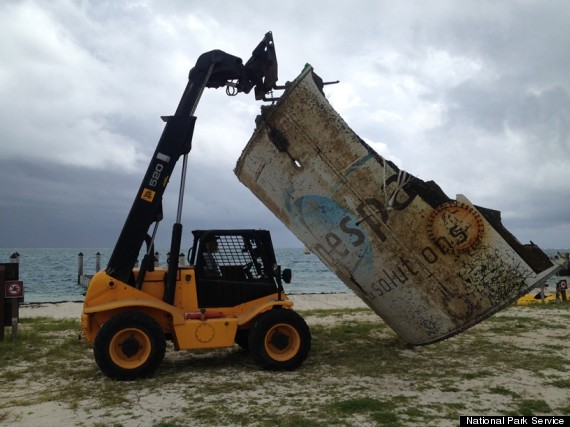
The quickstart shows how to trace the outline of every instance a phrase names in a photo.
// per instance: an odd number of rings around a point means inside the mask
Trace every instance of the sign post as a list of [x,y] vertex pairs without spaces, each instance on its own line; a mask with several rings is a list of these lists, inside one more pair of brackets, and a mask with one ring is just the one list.
[[19,312],[19,305],[20,299],[22,299],[24,295],[24,287],[23,282],[18,280],[19,281],[5,281],[5,300],[11,299],[11,318],[12,334],[11,339],[14,340],[16,339],[18,334]]
[[[4,341],[5,311],[5,301],[3,297],[0,303],[0,341]],[[0,265],[0,295],[4,296],[5,290],[5,269],[4,265]]]
[[0,333],[0,341],[4,340],[4,329],[7,325],[12,327],[12,332],[11,336],[12,340],[16,339],[18,334],[19,312],[19,305],[24,296],[24,282],[18,279],[18,263],[9,263],[7,264],[0,264],[0,295],[3,299],[0,303],[0,320],[1,324]]

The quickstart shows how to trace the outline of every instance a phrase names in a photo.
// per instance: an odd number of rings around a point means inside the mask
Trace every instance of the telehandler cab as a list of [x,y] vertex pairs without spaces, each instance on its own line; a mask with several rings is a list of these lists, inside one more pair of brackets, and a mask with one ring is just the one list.
[[[264,369],[291,370],[300,366],[308,356],[311,343],[310,331],[303,318],[292,309],[293,303],[284,293],[282,282],[290,283],[291,270],[282,270],[277,263],[269,232],[261,230],[194,230],[194,243],[188,258],[190,266],[178,266],[182,232],[181,218],[187,163],[195,121],[194,112],[204,89],[226,86],[228,95],[254,90],[256,100],[267,100],[266,95],[277,86],[277,62],[272,35],[269,31],[253,52],[246,64],[239,58],[218,50],[202,54],[189,75],[189,80],[175,114],[164,118],[166,125],[106,268],[94,275],[86,293],[81,320],[84,334],[93,347],[95,360],[104,374],[114,379],[130,380],[151,375],[159,366],[165,355],[167,340],[172,340],[175,350],[215,349],[231,347],[236,343],[250,352],[254,360]],[[154,268],[154,241],[162,214],[162,197],[174,167],[181,155],[183,160],[176,221],[173,227],[168,268]],[[146,242],[146,252],[139,268],[134,268],[140,251]]]

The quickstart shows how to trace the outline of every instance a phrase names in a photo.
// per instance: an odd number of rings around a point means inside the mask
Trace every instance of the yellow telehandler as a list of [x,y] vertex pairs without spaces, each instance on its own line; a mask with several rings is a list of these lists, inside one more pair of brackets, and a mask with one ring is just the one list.
[[[167,341],[172,341],[176,351],[233,347],[235,343],[248,350],[255,361],[264,369],[291,370],[300,366],[308,356],[311,344],[310,330],[302,317],[292,310],[293,302],[286,297],[282,283],[290,283],[291,273],[289,269],[282,270],[277,263],[269,232],[264,230],[195,230],[193,247],[188,256],[189,266],[178,265],[182,233],[181,215],[188,154],[190,150],[195,121],[194,112],[204,89],[227,86],[227,94],[248,93],[254,88],[256,100],[268,100],[266,94],[277,87],[277,63],[272,35],[269,31],[245,64],[239,58],[218,50],[202,54],[189,75],[189,80],[175,114],[164,118],[166,125],[106,268],[94,275],[86,292],[81,321],[84,334],[93,347],[95,361],[104,374],[117,380],[130,380],[151,375],[159,366],[165,355]],[[168,268],[154,268],[154,241],[162,215],[162,197],[175,165],[182,155],[183,161],[176,222],[173,226]],[[146,242],[146,251],[139,268],[135,268],[139,252]]]

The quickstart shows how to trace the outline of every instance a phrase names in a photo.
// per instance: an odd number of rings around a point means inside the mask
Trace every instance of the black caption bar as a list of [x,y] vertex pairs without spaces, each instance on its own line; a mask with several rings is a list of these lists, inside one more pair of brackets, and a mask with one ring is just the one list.
[[511,426],[522,426],[526,425],[541,426],[570,426],[570,416],[460,416],[460,426],[492,426],[496,425]]

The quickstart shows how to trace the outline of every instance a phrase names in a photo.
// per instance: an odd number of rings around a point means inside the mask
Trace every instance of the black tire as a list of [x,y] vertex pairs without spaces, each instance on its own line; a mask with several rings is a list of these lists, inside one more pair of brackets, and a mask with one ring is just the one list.
[[103,373],[109,377],[118,380],[132,380],[149,376],[157,369],[164,357],[166,348],[165,337],[161,328],[153,318],[145,314],[136,312],[124,312],[113,317],[103,324],[95,339],[93,349],[96,362]]
[[237,345],[243,349],[247,351],[249,350],[249,334],[250,330],[248,329],[239,329],[236,331],[235,342]]
[[255,321],[249,335],[249,350],[253,358],[262,368],[272,370],[293,370],[299,367],[307,358],[311,345],[311,336],[309,328],[303,318],[293,310],[276,308],[263,314]]

